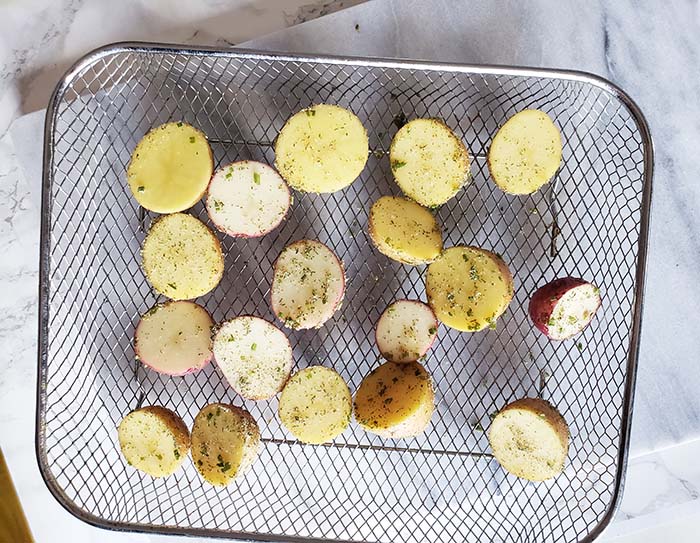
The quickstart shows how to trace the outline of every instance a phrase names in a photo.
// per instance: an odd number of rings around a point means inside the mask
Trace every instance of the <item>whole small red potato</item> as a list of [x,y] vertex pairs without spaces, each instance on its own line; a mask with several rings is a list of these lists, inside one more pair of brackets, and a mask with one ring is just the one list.
[[566,277],[556,279],[539,288],[532,297],[529,304],[529,314],[536,327],[549,338],[555,340],[562,340],[570,338],[579,333],[588,326],[601,304],[599,289],[595,285],[579,278]]

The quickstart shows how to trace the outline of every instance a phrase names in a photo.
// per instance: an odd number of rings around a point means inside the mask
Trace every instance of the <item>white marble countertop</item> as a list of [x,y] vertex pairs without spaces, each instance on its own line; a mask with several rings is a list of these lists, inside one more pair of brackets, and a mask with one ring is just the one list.
[[57,79],[74,60],[92,48],[114,41],[140,40],[228,46],[252,39],[250,46],[281,50],[569,68],[595,72],[618,83],[635,98],[648,118],[656,145],[657,161],[644,321],[632,439],[632,452],[623,504],[606,538],[668,523],[676,517],[695,518],[700,514],[700,472],[694,459],[700,451],[700,427],[700,371],[693,366],[700,342],[685,308],[698,304],[698,294],[691,288],[700,193],[695,187],[699,166],[692,149],[700,140],[700,123],[695,105],[700,88],[698,72],[700,13],[698,5],[678,2],[662,3],[598,2],[576,4],[565,10],[558,2],[484,2],[377,0],[307,24],[333,25],[334,40],[319,40],[301,26],[262,38],[255,38],[359,1],[306,4],[309,0],[180,2],[125,0],[117,11],[105,0],[87,2],[36,0],[32,3],[6,2],[0,6],[0,53],[3,65],[0,90],[0,246],[9,257],[0,262],[1,310],[0,322],[6,365],[0,377],[0,441],[37,541],[80,541],[160,541],[172,538],[104,532],[75,520],[52,499],[38,473],[33,453],[36,364],[36,311],[39,209],[34,205],[38,183],[18,168],[17,153],[7,133],[12,122],[22,114],[44,107]]

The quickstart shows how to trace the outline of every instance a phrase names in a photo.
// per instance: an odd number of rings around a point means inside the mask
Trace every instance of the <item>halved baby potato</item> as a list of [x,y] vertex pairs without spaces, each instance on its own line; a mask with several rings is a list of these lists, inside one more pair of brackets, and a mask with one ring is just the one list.
[[533,481],[543,481],[556,476],[563,470],[569,447],[569,430],[566,422],[560,413],[547,401],[537,398],[525,398],[511,403],[499,411],[491,423],[488,433],[488,439],[496,459],[505,470],[518,477]]
[[150,130],[140,141],[133,152],[127,170],[127,180],[133,195],[140,205],[149,210],[160,213],[173,213],[183,211],[191,207],[203,196],[212,174],[214,166],[212,152],[204,133],[183,122],[170,122]]
[[386,362],[367,375],[362,381],[355,395],[354,404],[355,419],[366,430],[386,438],[404,438],[420,435],[429,424],[434,408],[434,392],[432,379],[423,366],[417,362],[399,364],[392,362]]
[[560,277],[538,288],[530,300],[528,311],[533,322],[539,331],[551,339],[560,340],[567,339],[574,336],[585,329],[591,322],[600,307],[600,292],[595,285],[576,277]]
[[160,217],[154,221],[144,241],[142,249],[142,262],[147,279],[156,291],[174,300],[183,300],[190,299],[206,294],[215,288],[221,280],[224,269],[224,259],[219,241],[210,229],[203,223],[189,214],[177,213]]
[[260,433],[258,425],[249,412],[244,409],[223,403],[214,403],[204,407],[195,418],[192,433],[192,458],[199,473],[209,483],[216,486],[225,486],[248,469],[257,457],[260,443]]
[[509,269],[500,256],[485,249],[468,246],[457,246],[445,250],[438,259],[429,265],[426,280],[426,291],[429,304],[441,322],[457,330],[474,332],[495,325],[496,320],[507,308],[514,294],[513,278]]
[[275,140],[275,164],[277,169],[291,187],[302,192],[319,193],[333,193],[349,186],[361,173],[367,161],[369,152],[367,132],[358,117],[348,110],[335,105],[319,104],[299,111],[288,120]]
[[352,410],[352,398],[347,384],[339,374],[330,368],[319,366],[312,366],[299,371],[292,376],[283,390],[279,402],[279,415],[282,423],[295,438],[304,443],[319,444],[331,441],[340,435],[348,426]]
[[261,318],[250,316],[241,316],[221,324],[214,338],[213,349],[216,362],[229,384],[243,397],[250,400],[259,400],[271,398],[283,388],[289,377],[293,364],[292,348],[285,334],[272,324]]
[[378,250],[383,254],[399,262],[414,265],[430,263],[440,254],[443,246],[441,230],[433,213],[415,202],[406,198],[390,196],[383,196],[374,202],[370,210],[369,219],[369,235]]
[[533,109],[519,112],[510,118],[498,131],[494,137],[488,152],[487,162],[490,173],[497,186],[507,193],[516,195],[529,194],[538,190],[553,177],[560,165],[562,156],[562,145],[560,131],[545,112]]
[[188,301],[170,301],[155,306],[143,315],[135,331],[134,347],[137,357],[143,364],[160,373],[168,375],[179,376],[198,371],[212,359],[212,347],[211,330],[214,323],[207,311],[196,303]]
[[529,314],[536,327],[550,339],[559,340],[564,340],[572,337],[584,330],[590,323],[601,305],[601,299],[599,289],[594,285],[580,278],[564,277],[553,280],[536,290],[529,303]]
[[277,227],[284,218],[290,206],[291,198],[289,189],[280,175],[268,165],[253,161],[242,161],[229,164],[216,171],[207,190],[206,205],[209,216],[216,227],[221,231],[232,236],[245,237],[257,237],[265,235]]
[[416,119],[407,123],[396,133],[390,147],[390,164],[395,180],[406,196],[426,207],[435,207],[443,204],[456,195],[469,178],[469,154],[463,143],[443,121],[436,119]]
[[437,336],[438,322],[434,312],[429,306],[419,301],[411,300],[400,300],[391,304],[382,314],[377,324],[376,333],[376,342],[383,357],[387,360],[400,363],[417,361],[428,351],[433,344]]
[[159,406],[149,406],[132,411],[122,419],[118,427],[118,438],[122,454],[129,465],[153,477],[165,477],[175,472],[185,460],[190,448],[190,436],[186,426],[180,417],[170,410]]
[[307,329],[320,327],[331,318],[342,302],[345,289],[345,275],[342,263],[332,250],[320,242],[313,240],[300,240],[285,247],[275,263],[271,292],[271,306],[278,318],[288,327],[294,329]]

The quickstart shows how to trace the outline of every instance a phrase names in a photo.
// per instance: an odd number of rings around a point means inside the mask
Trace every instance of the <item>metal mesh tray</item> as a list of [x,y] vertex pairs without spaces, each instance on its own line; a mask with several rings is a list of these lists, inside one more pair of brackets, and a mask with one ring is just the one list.
[[[640,323],[652,169],[652,144],[642,113],[624,93],[603,79],[575,72],[327,57],[313,57],[120,43],[89,54],[65,75],[52,97],[46,122],[42,214],[39,367],[36,447],[42,475],[58,501],[79,518],[104,528],[279,541],[476,542],[589,542],[608,524],[620,496],[626,460]],[[363,432],[355,423],[330,446],[304,446],[289,438],[276,417],[277,401],[244,402],[227,386],[214,364],[193,376],[164,378],[136,364],[131,340],[139,315],[159,300],[140,271],[139,247],[153,215],[138,208],[124,180],[131,149],[149,128],[172,119],[188,121],[208,134],[217,165],[242,158],[273,162],[272,142],[285,120],[300,108],[321,102],[335,103],[355,111],[368,129],[372,152],[362,176],[346,190],[330,195],[296,194],[292,213],[278,230],[260,239],[248,240],[220,236],[226,259],[225,278],[214,291],[198,300],[219,320],[246,312],[274,320],[268,301],[272,263],[287,242],[309,236],[332,246],[344,262],[349,280],[344,308],[320,330],[290,333],[297,368],[319,363],[336,368],[355,390],[363,376],[379,363],[372,330],[381,311],[395,298],[424,298],[424,267],[401,266],[376,253],[366,237],[368,205],[382,194],[397,194],[385,152],[403,119],[428,116],[443,118],[467,144],[473,158],[471,183],[437,212],[447,245],[474,244],[501,253],[514,273],[517,294],[495,329],[472,334],[440,328],[440,338],[425,362],[436,383],[436,411],[425,435],[409,440],[386,440]],[[154,480],[127,466],[119,453],[115,427],[128,411],[142,404],[159,404],[177,411],[189,426],[199,409],[213,400],[245,405],[260,423],[263,440],[259,459],[245,477],[222,490],[204,484],[189,461],[172,477]],[[539,394],[559,407],[572,428],[571,449],[563,475],[537,485],[506,475],[490,454],[485,434],[490,414],[511,400]],[[555,180],[537,194],[520,197],[505,195],[489,179],[484,154],[495,131],[513,112],[532,107],[548,111],[562,131],[565,156]],[[526,314],[528,296],[543,282],[564,274],[594,279],[605,302],[592,326],[574,341],[551,342],[534,330]],[[199,203],[190,212],[207,222],[206,210]]]

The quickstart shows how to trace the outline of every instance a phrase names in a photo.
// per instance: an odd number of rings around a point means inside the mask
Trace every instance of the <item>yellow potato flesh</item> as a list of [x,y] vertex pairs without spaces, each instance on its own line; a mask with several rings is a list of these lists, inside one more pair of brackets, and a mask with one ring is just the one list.
[[341,434],[348,426],[352,408],[351,396],[347,385],[341,376],[332,369],[320,366],[313,366],[299,371],[291,377],[282,392],[279,402],[279,415],[284,426],[301,442],[313,444],[321,444],[332,440]]
[[174,300],[190,299],[207,293],[217,286],[223,274],[224,262],[219,241],[207,226],[197,219],[187,214],[173,214],[164,216],[153,223],[144,242],[142,250],[143,267],[149,281],[156,291]]
[[204,407],[195,419],[192,431],[192,458],[197,469],[204,479],[213,485],[224,486],[246,470],[257,457],[260,437],[258,426],[250,414],[243,409],[225,404],[214,403]]
[[560,165],[562,156],[562,145],[560,132],[546,113],[538,110],[526,110],[518,113],[509,119],[499,130],[493,139],[488,154],[488,166],[493,180],[505,192],[511,194],[529,194],[538,190],[553,177]]
[[408,123],[397,132],[390,147],[390,161],[392,172],[397,183],[406,196],[426,207],[432,207],[442,205],[455,195],[468,180],[469,172],[469,156],[466,147],[447,125],[437,119],[416,119]]
[[300,111],[290,118],[279,133],[275,145],[275,164],[277,169],[290,186],[299,191],[315,193],[332,193],[347,187],[360,175],[366,163],[369,151],[367,134],[361,122],[352,112],[334,105],[320,104]]
[[533,481],[542,481],[556,476],[563,470],[569,447],[569,432],[567,424],[559,412],[547,402],[536,398],[526,398],[509,404],[496,415],[489,429],[488,438],[495,457],[501,466],[513,475]]
[[495,326],[496,319],[505,311],[513,296],[513,282],[511,274],[503,260],[495,254],[480,248],[464,246],[457,246],[445,250],[439,258],[429,265],[426,280],[426,290],[429,304],[441,322],[460,331],[479,331],[490,325]]
[[378,250],[388,257],[403,263],[417,265],[431,262],[439,255],[442,249],[442,237],[440,229],[434,216],[431,212],[413,201],[401,197],[385,196],[377,200],[370,209],[369,228],[370,236]]
[[354,404],[355,417],[360,425],[369,431],[385,437],[400,438],[414,436],[423,432],[429,422],[434,409],[434,392],[431,378],[423,366],[417,362],[403,363],[386,362],[374,370],[364,378],[355,395]]
[[187,124],[171,122],[160,126],[147,133],[137,145],[132,155],[127,172],[128,184],[135,198],[142,207],[160,213],[173,213],[182,211],[191,207],[203,196],[213,172],[213,158],[206,136],[200,131]]
[[176,471],[183,462],[189,450],[190,440],[189,433],[184,423],[176,414],[169,410],[158,406],[149,406],[133,411],[125,416],[118,426],[118,438],[123,455],[129,464],[143,472],[154,477],[165,477]]

